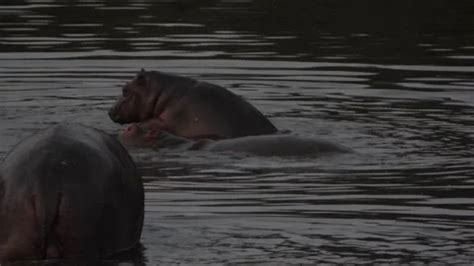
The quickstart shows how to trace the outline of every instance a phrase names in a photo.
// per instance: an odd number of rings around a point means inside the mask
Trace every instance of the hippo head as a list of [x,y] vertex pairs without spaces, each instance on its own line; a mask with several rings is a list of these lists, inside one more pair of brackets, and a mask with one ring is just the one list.
[[127,146],[144,147],[149,147],[154,146],[159,138],[160,130],[155,128],[151,129],[144,126],[140,124],[133,123],[128,126],[123,130],[119,136],[120,141]]
[[131,82],[127,83],[122,90],[122,94],[109,112],[109,116],[113,121],[121,124],[144,121],[152,117],[153,115],[154,107],[160,91],[157,87],[156,80],[151,77],[150,73],[142,69]]
[[162,130],[154,125],[152,121],[151,122],[137,123],[132,124],[127,127],[120,133],[119,138],[120,142],[126,146],[130,147],[147,148],[152,148],[156,149],[164,147],[174,146],[188,142],[186,139],[178,137],[168,132]]

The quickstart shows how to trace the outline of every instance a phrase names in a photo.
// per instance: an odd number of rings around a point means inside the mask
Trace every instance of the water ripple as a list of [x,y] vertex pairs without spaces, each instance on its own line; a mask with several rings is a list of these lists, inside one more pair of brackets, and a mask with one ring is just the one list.
[[[474,258],[473,196],[474,186],[474,105],[472,67],[472,35],[467,27],[472,16],[464,12],[467,0],[443,4],[442,23],[426,28],[426,21],[433,16],[415,4],[401,12],[403,19],[391,17],[385,4],[377,9],[381,16],[368,15],[366,5],[351,5],[302,0],[297,3],[245,1],[182,3],[174,1],[113,4],[100,1],[89,1],[79,4],[53,4],[38,0],[33,4],[0,6],[0,140],[0,160],[20,140],[35,131],[62,121],[84,123],[115,135],[121,129],[106,116],[122,86],[142,68],[175,73],[224,86],[252,103],[279,128],[292,134],[337,142],[355,150],[354,154],[330,157],[263,157],[234,153],[215,153],[203,151],[134,149],[130,150],[143,175],[146,192],[146,219],[142,239],[149,264],[238,264],[315,264],[469,264]],[[342,25],[333,19],[344,17],[353,22]],[[399,21],[409,21],[409,26],[402,27]]]

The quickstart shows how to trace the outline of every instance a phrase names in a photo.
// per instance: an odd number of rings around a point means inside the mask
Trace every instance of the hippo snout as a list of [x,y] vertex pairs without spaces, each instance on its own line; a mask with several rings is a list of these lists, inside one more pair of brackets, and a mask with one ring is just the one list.
[[108,113],[108,114],[111,120],[115,122],[115,123],[124,124],[130,122],[132,121],[126,121],[125,117],[128,115],[122,110],[124,109],[123,107],[125,99],[123,96],[119,96],[116,102],[113,107],[112,106]]
[[123,124],[127,123],[126,122],[120,114],[118,110],[118,108],[116,104],[115,106],[110,109],[108,113],[110,119],[116,123]]
[[117,121],[119,117],[116,113],[115,108],[113,108],[109,110],[108,114],[111,120],[115,122],[117,122]]
[[127,123],[128,122],[124,120],[121,116],[117,115],[113,116],[115,115],[111,115],[109,114],[110,117],[113,122],[114,120],[114,122],[122,125]]

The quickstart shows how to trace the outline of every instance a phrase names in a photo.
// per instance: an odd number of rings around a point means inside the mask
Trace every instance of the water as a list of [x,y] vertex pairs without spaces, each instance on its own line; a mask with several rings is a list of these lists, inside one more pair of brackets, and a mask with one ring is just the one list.
[[418,263],[469,264],[474,261],[474,30],[472,1],[339,1],[165,1],[161,2],[133,1],[112,2],[90,1],[4,1],[0,1],[0,160],[19,141],[36,130],[63,121],[73,121],[96,127],[115,135],[120,127],[109,120],[107,113],[123,84],[142,68],[175,73],[222,85],[247,99],[272,120],[277,127],[299,135],[332,140],[356,150],[354,155],[330,157],[282,158],[200,152],[133,150],[132,154],[143,172],[146,190],[146,217],[142,239],[145,264],[267,263],[271,264],[326,263]]

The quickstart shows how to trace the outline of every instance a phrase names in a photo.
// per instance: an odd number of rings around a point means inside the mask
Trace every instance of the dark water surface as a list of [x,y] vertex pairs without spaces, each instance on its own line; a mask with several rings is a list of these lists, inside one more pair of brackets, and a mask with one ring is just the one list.
[[272,120],[278,128],[290,130],[295,134],[332,140],[356,150],[354,156],[282,158],[199,152],[134,150],[133,155],[143,171],[146,184],[146,218],[142,240],[147,264],[264,263],[290,264],[319,262],[338,263],[414,263],[469,264],[474,262],[474,21],[474,0],[445,1],[265,1],[80,1],[4,1],[0,2],[0,160],[19,141],[36,130],[62,121],[77,122],[93,126],[114,134],[121,128],[109,120],[107,113],[125,81],[130,80],[140,68],[167,71],[222,85],[247,99]]

